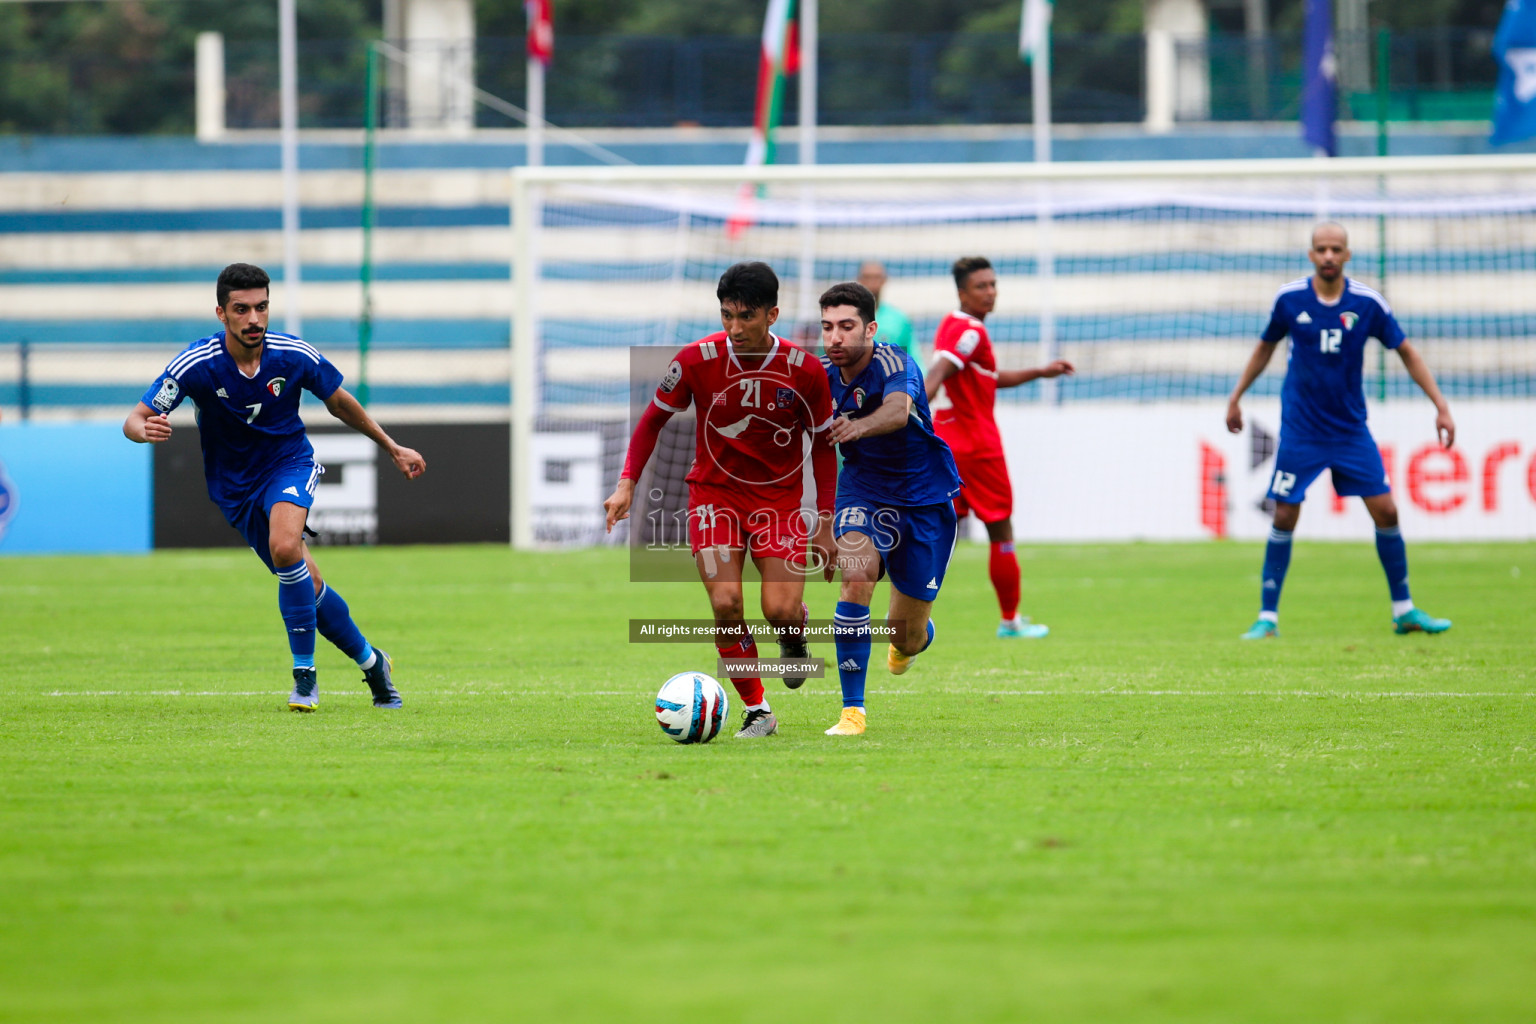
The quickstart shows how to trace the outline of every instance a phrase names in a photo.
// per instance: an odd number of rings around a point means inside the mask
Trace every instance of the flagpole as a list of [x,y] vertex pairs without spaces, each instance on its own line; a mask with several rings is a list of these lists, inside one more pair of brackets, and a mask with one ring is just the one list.
[[526,164],[535,167],[544,165],[545,107],[545,65],[536,57],[530,55],[527,59],[527,108],[530,116],[528,122]]
[[[1050,5],[1037,16],[1030,53],[1034,158],[1037,163],[1052,162],[1051,132],[1051,62]],[[1039,363],[1044,367],[1056,358],[1056,325],[1054,311],[1054,259],[1049,182],[1042,182],[1039,188],[1037,275],[1039,286]],[[1060,399],[1057,380],[1046,378],[1041,381],[1041,401],[1053,405]]]
[[818,0],[800,0],[800,42],[799,83],[800,163],[806,165],[817,164],[818,104]]
[[284,259],[284,292],[283,296],[284,324],[287,334],[303,335],[300,293],[301,278],[297,103],[296,0],[279,0],[280,139],[282,194],[282,228]]
[[1052,161],[1051,140],[1051,113],[1050,78],[1051,48],[1048,28],[1046,36],[1039,44],[1031,62],[1031,74],[1034,154],[1036,162],[1048,163]]
[[[818,84],[817,68],[818,0],[799,0],[800,29],[799,90],[799,164],[813,165],[818,161],[816,152]],[[799,280],[799,307],[796,318],[802,326],[818,321],[815,290],[815,253],[814,186],[807,184],[802,186]]]

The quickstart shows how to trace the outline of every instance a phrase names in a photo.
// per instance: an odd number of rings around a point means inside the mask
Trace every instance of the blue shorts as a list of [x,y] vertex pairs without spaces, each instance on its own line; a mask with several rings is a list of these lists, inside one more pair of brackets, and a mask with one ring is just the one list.
[[310,457],[304,457],[281,464],[251,494],[243,504],[232,508],[220,507],[229,523],[239,531],[250,546],[272,572],[276,572],[270,550],[270,510],[276,503],[287,502],[308,509],[313,506],[315,488],[324,469]]
[[839,495],[834,516],[834,536],[839,537],[849,533],[859,533],[870,537],[881,555],[883,572],[888,572],[893,586],[904,595],[921,600],[932,601],[937,597],[954,550],[957,533],[957,517],[952,503],[918,506],[885,506]]
[[1363,432],[1357,437],[1326,441],[1287,441],[1282,431],[1275,469],[1267,495],[1268,499],[1288,503],[1301,503],[1308,488],[1324,469],[1331,469],[1334,491],[1341,496],[1369,497],[1390,492],[1385,469],[1377,444],[1369,434]]

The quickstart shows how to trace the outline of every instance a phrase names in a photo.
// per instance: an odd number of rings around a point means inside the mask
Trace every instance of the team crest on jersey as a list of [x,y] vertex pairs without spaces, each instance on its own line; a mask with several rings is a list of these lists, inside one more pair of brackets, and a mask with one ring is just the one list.
[[179,386],[176,380],[168,377],[162,383],[151,403],[162,413],[168,412],[175,404],[179,391]]
[[275,397],[280,397],[286,385],[286,379],[283,377],[276,377],[267,382],[266,389]]
[[866,397],[866,393],[862,387],[856,387],[853,391],[854,409],[861,409],[864,403]]
[[683,371],[679,361],[673,360],[669,366],[660,384],[660,390],[664,393],[670,393],[677,385],[681,379]]
[[796,396],[795,391],[791,388],[780,387],[776,389],[776,404],[781,408],[789,408],[793,403]]
[[1360,318],[1356,312],[1344,312],[1340,314],[1340,320],[1345,330],[1352,330]]

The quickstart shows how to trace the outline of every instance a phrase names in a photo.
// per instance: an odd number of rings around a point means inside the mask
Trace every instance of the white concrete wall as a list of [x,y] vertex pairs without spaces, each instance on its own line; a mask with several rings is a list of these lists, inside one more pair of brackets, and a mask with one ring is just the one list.
[[468,134],[472,130],[474,121],[474,102],[471,90],[474,74],[475,21],[472,0],[399,0],[401,25],[406,49],[413,59],[405,73],[407,119],[410,127]]
[[1144,27],[1147,50],[1146,70],[1147,128],[1153,131],[1171,131],[1175,121],[1202,121],[1210,119],[1209,63],[1204,46],[1209,34],[1205,0],[1145,0]]

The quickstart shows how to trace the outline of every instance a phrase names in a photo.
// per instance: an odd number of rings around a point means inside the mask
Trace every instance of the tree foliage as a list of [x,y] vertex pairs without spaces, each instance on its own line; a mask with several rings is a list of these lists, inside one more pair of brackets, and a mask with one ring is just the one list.
[[[246,96],[254,109],[271,103],[275,73],[276,2],[230,4],[221,0],[71,0],[67,2],[0,3],[0,132],[186,132],[193,123],[193,45],[198,31],[217,30],[225,33],[232,103]],[[362,40],[379,36],[384,0],[298,0],[299,31],[307,62],[302,67],[306,123],[354,123],[361,90]],[[768,0],[554,0],[557,34],[569,36],[756,36]],[[1017,30],[1020,0],[821,0],[821,31],[824,37],[895,32],[910,34],[1009,33]],[[1447,26],[1490,29],[1498,23],[1502,0],[1371,0],[1372,21],[1398,31]],[[1055,28],[1060,34],[1131,34],[1140,32],[1144,0],[1063,0],[1056,5]],[[474,0],[481,37],[520,38],[526,25],[522,0]],[[1304,0],[1271,0],[1272,28],[1279,33],[1299,32]],[[1229,4],[1212,21],[1223,26],[1235,13]],[[276,114],[259,108],[252,116],[259,121]]]

